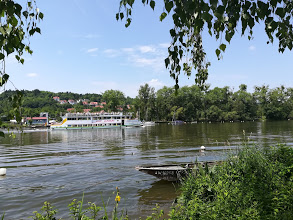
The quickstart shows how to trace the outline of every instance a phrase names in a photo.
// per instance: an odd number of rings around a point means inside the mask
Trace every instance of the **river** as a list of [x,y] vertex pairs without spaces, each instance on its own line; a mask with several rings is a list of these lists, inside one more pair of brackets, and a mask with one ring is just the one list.
[[[0,167],[7,167],[7,173],[6,177],[0,177],[0,215],[5,212],[5,219],[26,219],[31,216],[33,211],[39,211],[44,201],[48,201],[59,210],[57,217],[67,219],[69,211],[67,205],[74,199],[81,199],[84,192],[84,202],[93,201],[98,205],[103,206],[102,201],[108,204],[108,213],[113,210],[115,188],[119,186],[121,198],[119,205],[132,219],[136,219],[140,216],[150,215],[157,202],[166,211],[179,193],[179,186],[169,182],[161,181],[152,176],[136,171],[134,166],[141,165],[151,165],[181,163],[199,161],[206,161],[221,160],[228,154],[242,145],[243,141],[258,145],[286,144],[292,147],[293,143],[293,121],[287,121],[276,122],[207,123],[176,125],[160,124],[152,126],[137,128],[82,130],[47,131],[42,130],[30,132],[21,135],[17,134],[15,138],[0,138]],[[206,148],[205,153],[199,150],[203,144]]]

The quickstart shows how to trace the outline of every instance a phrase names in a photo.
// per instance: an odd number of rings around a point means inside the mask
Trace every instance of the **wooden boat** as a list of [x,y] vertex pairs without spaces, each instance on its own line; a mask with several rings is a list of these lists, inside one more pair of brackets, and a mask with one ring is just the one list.
[[137,166],[136,169],[137,170],[147,174],[152,175],[160,179],[162,179],[168,181],[178,181],[185,177],[190,173],[193,168],[200,166],[204,167],[207,166],[209,167],[214,165],[218,162],[200,162],[189,164],[169,165],[165,165],[145,166]]

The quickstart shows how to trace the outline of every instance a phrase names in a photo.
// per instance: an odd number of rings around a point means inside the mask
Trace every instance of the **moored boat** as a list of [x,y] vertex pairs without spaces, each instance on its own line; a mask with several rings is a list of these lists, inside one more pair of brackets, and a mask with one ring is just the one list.
[[136,119],[131,119],[131,115],[129,114],[115,113],[66,113],[62,118],[62,122],[58,124],[53,124],[49,127],[53,130],[56,129],[83,129],[106,128],[111,128],[132,127],[137,127],[142,126],[142,124],[140,120]]
[[155,122],[151,121],[147,121],[143,122],[143,125],[147,126],[151,126],[155,125]]
[[135,169],[144,173],[155,176],[155,177],[168,181],[178,181],[187,176],[192,170],[192,169],[197,168],[200,166],[204,167],[208,166],[209,167],[216,165],[218,162],[213,161],[211,162],[203,162],[191,163],[175,165],[165,165],[145,166],[137,166]]
[[152,175],[160,179],[162,179],[168,181],[177,181],[185,177],[186,177],[189,172],[190,168],[178,165],[159,165],[155,166],[151,166],[139,167],[141,166],[136,167],[136,170],[140,171],[147,174]]

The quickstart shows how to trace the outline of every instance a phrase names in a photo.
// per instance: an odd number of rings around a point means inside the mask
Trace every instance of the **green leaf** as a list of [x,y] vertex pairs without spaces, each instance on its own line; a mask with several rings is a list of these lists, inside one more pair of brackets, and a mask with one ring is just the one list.
[[170,30],[170,34],[173,38],[176,34],[176,33],[174,29],[172,29]]
[[210,22],[212,21],[213,16],[207,12],[206,12],[202,14],[202,18],[209,23]]
[[38,28],[34,28],[36,29],[34,30],[40,34],[41,34],[41,32],[40,28],[36,27]]
[[130,23],[131,25],[131,20],[132,19],[128,18],[125,25],[126,28],[129,27]]
[[[124,13],[120,13],[119,15],[121,20],[123,20],[124,16]],[[118,19],[117,18],[117,20],[118,20]]]
[[116,13],[116,19],[118,22],[119,18],[119,13]]
[[230,43],[232,36],[232,34],[230,32],[226,31],[225,37],[226,41]]
[[164,12],[163,12],[160,17],[160,21],[162,21],[166,18],[167,14]]
[[28,18],[28,14],[29,16],[28,11],[24,11],[23,14],[25,18]]
[[29,32],[30,36],[31,36],[35,33],[35,29],[31,29]]
[[2,27],[0,27],[0,33],[5,36],[6,34],[6,32],[4,28]]
[[42,19],[43,19],[44,15],[41,11],[39,14],[39,18]]
[[277,8],[275,13],[278,15],[282,18],[286,17],[285,16],[285,10],[282,8],[279,7]]
[[165,8],[168,13],[170,12],[173,7],[174,6],[173,1],[168,1],[170,2],[165,2]]
[[4,54],[0,53],[0,60],[3,60],[5,58]]
[[222,50],[224,52],[225,52],[226,46],[225,44],[221,44],[219,47],[221,51]]
[[276,7],[277,3],[278,0],[271,0],[270,2],[273,7]]
[[219,49],[215,49],[217,50],[215,51],[218,58],[218,60],[221,52]]
[[218,3],[218,0],[210,0],[210,3],[212,7],[216,8]]
[[166,69],[170,63],[170,59],[168,58],[165,59],[165,63]]
[[12,26],[15,26],[13,27],[17,26],[18,22],[18,19],[17,21],[16,17],[13,16],[11,22],[10,22]]
[[4,74],[2,78],[3,78],[3,81],[7,82],[9,78],[9,75],[8,74]]
[[155,5],[155,1],[151,0],[150,2],[150,6],[154,11]]
[[[3,138],[5,137],[4,132],[0,131],[0,137],[4,137]],[[4,216],[4,215],[3,214],[3,216]],[[3,217],[3,219],[4,219],[4,218]]]

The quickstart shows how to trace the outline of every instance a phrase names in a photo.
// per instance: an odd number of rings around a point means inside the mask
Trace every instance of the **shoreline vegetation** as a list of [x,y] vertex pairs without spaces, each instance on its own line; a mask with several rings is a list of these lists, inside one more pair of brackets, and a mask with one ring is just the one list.
[[[168,219],[176,220],[201,219],[290,219],[293,211],[293,148],[283,145],[277,145],[273,147],[266,147],[250,146],[244,142],[243,147],[238,148],[236,154],[230,156],[220,164],[210,168],[205,168],[199,167],[192,172],[189,177],[182,181],[181,194],[177,200],[177,204],[170,208],[168,215]],[[81,201],[74,200],[69,206],[69,215],[66,217],[78,220],[84,219],[88,220],[101,219],[130,219],[127,214],[127,210],[119,209],[119,203],[124,201],[117,187],[113,200],[115,201],[113,210],[110,212],[106,209],[106,205],[102,199],[103,207],[96,206],[94,203],[84,204],[83,197]],[[40,213],[36,211],[31,218],[35,220],[51,220],[58,219],[58,207],[53,207],[49,202],[45,202]],[[152,214],[145,219],[149,220],[166,219],[166,216],[157,204]],[[1,213],[3,220],[5,219],[5,214]]]
[[[23,95],[21,109],[21,113],[22,117],[34,117],[39,116],[40,112],[48,112],[50,119],[61,120],[60,115],[64,115],[67,112],[85,112],[85,110],[92,112],[120,112],[129,113],[143,121],[155,121],[164,122],[176,120],[181,120],[187,122],[225,122],[263,120],[289,120],[293,118],[293,88],[286,88],[282,86],[272,89],[267,86],[255,86],[254,91],[249,93],[245,84],[241,84],[237,91],[227,86],[222,88],[216,87],[212,89],[201,90],[197,85],[180,87],[177,91],[172,87],[165,87],[155,92],[154,88],[146,84],[139,88],[138,94],[135,98],[127,97],[119,90],[108,90],[101,94],[80,94],[68,92],[62,92],[56,93],[37,90],[30,91],[22,90]],[[14,118],[14,109],[10,100],[15,91],[8,90],[0,94],[0,121],[6,122]],[[53,97],[64,101],[69,100],[76,104],[61,103],[53,99]],[[90,102],[98,104],[90,106]]]

